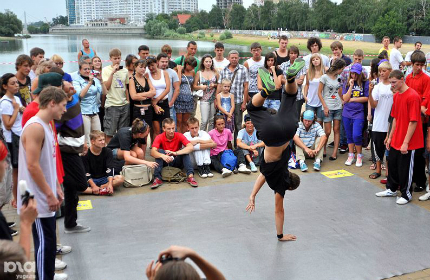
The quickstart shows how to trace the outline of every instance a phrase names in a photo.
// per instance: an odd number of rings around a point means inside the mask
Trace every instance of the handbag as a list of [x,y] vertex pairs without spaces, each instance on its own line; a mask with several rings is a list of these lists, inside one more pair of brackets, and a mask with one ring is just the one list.
[[[198,97],[198,98],[202,98],[204,93],[204,91],[200,89],[201,90],[192,91],[192,95]],[[201,83],[201,76],[202,74],[200,70],[199,73],[200,71],[199,75],[200,85]],[[190,87],[189,81],[188,83]],[[187,80],[188,81],[188,78]],[[190,88],[191,90],[191,87]]]
[[124,187],[128,188],[137,187],[142,187],[151,183],[154,177],[153,174],[153,169],[143,164],[139,165],[127,165],[123,166],[121,173],[121,174],[124,178],[124,184],[123,182]]

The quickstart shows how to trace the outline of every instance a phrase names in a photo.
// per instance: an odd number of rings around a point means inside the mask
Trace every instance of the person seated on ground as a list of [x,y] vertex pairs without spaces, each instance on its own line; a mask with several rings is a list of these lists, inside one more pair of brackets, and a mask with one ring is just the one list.
[[88,184],[88,188],[83,193],[85,194],[112,195],[114,191],[114,187],[120,187],[124,181],[124,177],[121,175],[114,175],[113,161],[112,150],[106,147],[105,146],[105,135],[102,131],[94,130],[90,132],[90,136],[91,145],[86,155],[81,157],[84,164]]
[[211,161],[210,156],[210,149],[216,147],[216,143],[212,140],[209,134],[205,131],[199,129],[199,120],[194,117],[190,117],[187,122],[189,132],[184,133],[184,135],[190,142],[193,146],[194,151],[190,154],[191,160],[193,167],[197,166],[199,176],[203,178],[213,177],[210,168]]
[[323,160],[323,150],[324,146],[327,141],[327,137],[323,129],[320,124],[316,120],[315,115],[313,110],[308,110],[303,112],[301,116],[301,122],[299,122],[299,126],[293,139],[295,143],[296,147],[296,156],[300,163],[300,168],[302,172],[309,170],[305,162],[305,158],[315,158],[315,161],[313,165],[314,170],[319,171],[320,169],[321,163]]
[[226,177],[232,174],[232,170],[225,167],[221,162],[221,158],[223,153],[228,149],[232,150],[234,154],[237,158],[237,163],[236,167],[239,166],[233,170],[238,172],[246,174],[250,174],[252,172],[246,166],[245,156],[244,155],[242,149],[233,150],[232,142],[233,138],[232,133],[229,129],[225,128],[225,119],[223,114],[217,114],[214,119],[215,128],[210,131],[209,130],[209,134],[217,146],[211,149],[210,153],[211,157],[211,163],[213,168],[218,172],[222,174],[222,177]]
[[[256,128],[259,133],[259,138],[264,142],[266,146],[262,156],[262,161],[260,167],[261,174],[258,176],[249,199],[249,203],[245,210],[251,212],[255,210],[255,197],[265,182],[267,181],[268,185],[275,193],[275,221],[278,241],[295,241],[297,237],[291,234],[283,235],[284,215],[284,210],[283,203],[285,192],[294,190],[300,185],[300,178],[295,174],[288,171],[288,162],[291,153],[290,142],[294,135],[298,126],[296,100],[298,91],[295,77],[305,65],[305,61],[301,58],[297,58],[287,71],[287,81],[278,112],[275,114],[262,105],[270,93],[276,89],[275,84],[269,79],[263,78],[266,87],[254,96],[251,101],[247,105],[247,109]],[[264,74],[262,70],[259,75],[270,75],[268,72]]]
[[150,189],[155,189],[162,185],[163,183],[161,175],[162,168],[165,166],[171,166],[181,168],[185,168],[187,175],[187,182],[193,187],[198,187],[198,183],[194,180],[194,174],[193,165],[191,164],[190,153],[194,150],[193,143],[192,145],[182,133],[175,132],[176,128],[174,121],[170,118],[166,118],[162,122],[164,133],[159,134],[154,140],[151,150],[151,156],[155,158],[157,165],[154,172],[154,181]]
[[169,279],[186,280],[201,280],[198,272],[189,264],[184,261],[185,259],[190,258],[200,269],[208,280],[225,280],[225,278],[221,272],[214,266],[199,255],[193,250],[189,248],[177,246],[172,246],[160,253],[155,266],[153,261],[147,266],[146,273],[148,280],[165,280]]
[[251,172],[257,172],[257,168],[256,166],[260,165],[261,159],[261,155],[263,151],[265,145],[263,141],[259,140],[257,136],[257,131],[254,126],[250,117],[247,113],[244,118],[245,127],[238,132],[237,139],[237,145],[240,150],[241,148],[246,160],[250,166]]
[[112,150],[113,159],[120,160],[125,160],[125,165],[143,164],[153,168],[157,167],[157,163],[148,161],[145,160],[146,146],[146,141],[145,139],[149,133],[149,128],[148,124],[144,121],[136,118],[133,122],[131,127],[124,127],[118,130],[118,131],[106,147]]

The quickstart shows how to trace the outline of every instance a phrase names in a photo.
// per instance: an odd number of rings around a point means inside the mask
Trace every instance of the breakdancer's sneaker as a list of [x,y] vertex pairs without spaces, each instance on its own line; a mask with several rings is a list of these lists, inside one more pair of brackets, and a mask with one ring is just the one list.
[[297,58],[292,65],[288,68],[287,73],[287,80],[289,80],[293,78],[305,67],[305,63],[304,59],[300,58]]
[[269,95],[271,91],[275,91],[276,89],[275,83],[274,82],[271,76],[269,71],[266,68],[262,67],[258,69],[258,73],[265,87],[269,93],[268,93]]
[[375,194],[378,197],[395,197],[397,196],[397,192],[393,192],[389,189],[384,190],[386,191],[382,191]]

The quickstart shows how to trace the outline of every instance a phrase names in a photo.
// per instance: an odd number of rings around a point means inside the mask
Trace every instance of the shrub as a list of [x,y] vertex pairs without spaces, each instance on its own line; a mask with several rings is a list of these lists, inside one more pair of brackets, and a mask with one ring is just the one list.
[[226,37],[224,33],[220,35],[219,40],[223,41],[224,39],[225,41]]
[[226,39],[230,39],[234,37],[233,36],[231,32],[227,30],[222,33],[225,35]]
[[198,35],[198,38],[205,38],[205,32],[201,31],[200,31]]
[[177,33],[181,34],[185,34],[186,32],[186,28],[182,27],[180,27],[177,29]]
[[213,38],[214,37],[214,33],[210,33],[210,37]]

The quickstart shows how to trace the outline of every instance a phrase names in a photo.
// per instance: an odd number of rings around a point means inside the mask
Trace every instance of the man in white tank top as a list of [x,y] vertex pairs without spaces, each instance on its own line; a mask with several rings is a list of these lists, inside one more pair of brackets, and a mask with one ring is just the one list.
[[[59,120],[66,110],[67,97],[63,90],[51,86],[44,89],[39,96],[39,112],[27,122],[23,129],[20,141],[18,180],[26,180],[29,190],[33,195],[37,202],[37,206],[38,216],[33,225],[33,234],[35,258],[37,269],[38,279],[54,279],[56,248],[56,223],[55,212],[59,209],[64,197],[62,190],[57,180],[56,169],[55,137],[53,133],[52,122],[55,118]],[[22,200],[18,198],[17,203],[18,214],[22,204]]]
[[253,98],[252,97],[252,96],[259,92],[257,85],[257,79],[258,69],[265,66],[264,65],[265,58],[261,56],[262,51],[262,47],[260,43],[256,42],[255,42],[251,44],[251,53],[254,56],[245,61],[243,65],[248,69],[249,73],[249,91],[248,89],[249,99]]

